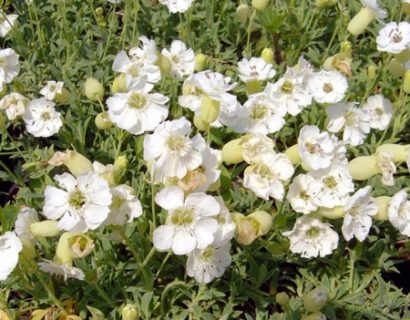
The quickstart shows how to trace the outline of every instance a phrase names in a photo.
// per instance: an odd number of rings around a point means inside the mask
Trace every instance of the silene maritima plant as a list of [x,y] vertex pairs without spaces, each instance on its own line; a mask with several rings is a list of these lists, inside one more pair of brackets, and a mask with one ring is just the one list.
[[41,0],[2,1],[0,13],[0,173],[1,185],[0,238],[0,319],[68,320],[87,319],[276,319],[280,320],[359,319],[410,319],[409,303],[410,211],[410,100],[410,1],[394,0],[176,0]]

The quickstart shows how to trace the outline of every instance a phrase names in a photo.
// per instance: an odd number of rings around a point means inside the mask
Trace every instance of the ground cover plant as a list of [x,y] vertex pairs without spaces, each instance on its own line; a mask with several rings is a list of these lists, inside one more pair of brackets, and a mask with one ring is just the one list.
[[0,90],[0,170],[1,188],[0,231],[0,319],[125,319],[410,319],[408,284],[410,220],[409,184],[410,180],[410,47],[409,0],[256,0],[250,1],[208,0],[30,0],[2,1],[0,15]]

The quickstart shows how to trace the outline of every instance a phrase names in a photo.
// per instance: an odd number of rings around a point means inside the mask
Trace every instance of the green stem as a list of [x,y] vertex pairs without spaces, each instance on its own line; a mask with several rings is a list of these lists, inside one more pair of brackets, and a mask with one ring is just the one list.
[[247,31],[247,39],[245,51],[246,55],[251,56],[250,47],[250,41],[251,31],[254,19],[255,19],[256,15],[256,10],[254,10],[249,21],[249,23]]
[[42,276],[37,274],[37,277],[45,290],[46,290],[50,298],[56,306],[58,306],[61,310],[64,316],[68,316],[68,314],[66,310],[64,308],[62,303],[56,296],[54,292],[54,291],[42,277]]

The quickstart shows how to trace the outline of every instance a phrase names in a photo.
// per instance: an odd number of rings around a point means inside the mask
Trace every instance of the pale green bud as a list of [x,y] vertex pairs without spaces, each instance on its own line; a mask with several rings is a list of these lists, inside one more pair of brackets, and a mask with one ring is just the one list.
[[409,15],[410,15],[410,3],[404,2],[403,5],[403,12]]
[[113,125],[113,124],[110,120],[107,112],[102,112],[98,114],[97,115],[95,119],[95,124],[98,129],[102,130],[106,130],[110,129]]
[[200,53],[196,55],[195,62],[195,69],[198,73],[199,72],[205,69],[207,64],[208,57],[205,55],[201,53]]
[[357,36],[365,31],[368,26],[376,17],[375,13],[370,9],[366,7],[363,7],[350,22],[348,25],[347,29],[352,35]]
[[125,170],[128,164],[128,160],[126,156],[124,155],[120,155],[122,156],[117,157],[114,162],[114,171],[117,172],[121,171],[122,173]]
[[209,127],[209,123],[203,120],[200,116],[201,115],[195,114],[194,117],[193,121],[194,125],[198,130],[203,131],[207,131]]
[[342,218],[344,215],[343,207],[339,207],[331,208],[332,209],[322,207],[316,212],[323,217],[330,219],[335,219]]
[[58,222],[54,220],[46,220],[44,221],[32,223],[29,227],[29,229],[34,238],[51,237],[57,236],[62,230],[57,227]]
[[128,304],[126,304],[122,309],[122,313],[121,311],[122,316],[122,320],[137,320],[139,317],[137,309],[134,305]]
[[72,263],[73,257],[74,259],[73,254],[70,248],[70,239],[74,234],[70,232],[64,232],[60,237],[58,244],[57,243],[56,254],[55,259],[56,259],[58,263],[63,264],[71,265]]
[[265,9],[268,5],[269,4],[269,0],[252,0],[252,5],[256,10],[261,11]]
[[56,166],[65,165],[74,176],[78,176],[93,170],[93,166],[90,160],[89,161],[86,157],[74,150],[67,150],[64,152],[56,152],[53,156],[48,162],[48,164]]
[[378,67],[374,65],[370,65],[367,69],[367,73],[369,80],[371,80],[375,78],[376,76],[377,68]]
[[104,88],[103,86],[97,79],[93,78],[87,78],[84,86],[85,94],[87,98],[93,101],[98,101],[103,99],[104,95]]
[[358,157],[352,160],[348,164],[348,168],[353,180],[364,181],[375,175],[380,172],[377,165],[378,161],[376,154],[369,156],[364,156]]
[[158,54],[158,58],[156,62],[156,64],[160,69],[162,74],[166,75],[170,75],[170,73],[172,65],[170,60],[165,56],[161,54]]
[[247,216],[247,219],[252,219],[258,223],[257,236],[262,236],[268,233],[271,229],[273,225],[273,219],[271,215],[266,212],[262,211],[255,211]]
[[113,93],[123,93],[127,92],[127,86],[126,75],[124,74],[120,74],[114,79],[111,90],[112,90]]
[[262,91],[263,90],[261,82],[257,80],[246,81],[246,90],[248,95],[254,94]]
[[310,292],[304,295],[303,299],[306,310],[310,312],[314,312],[318,311],[323,308],[326,303],[328,300],[328,294],[326,290],[323,288],[319,287],[317,288],[316,288]]
[[374,216],[372,217],[376,220],[380,221],[384,221],[388,220],[388,208],[391,198],[392,197],[385,196],[382,196],[374,198],[377,206],[378,210],[377,214]]
[[402,77],[405,73],[406,71],[402,64],[396,59],[394,57],[390,62],[388,68],[392,75],[396,77]]
[[63,103],[67,103],[70,99],[70,93],[66,88],[62,88],[62,92],[57,94],[56,93],[55,100],[56,102]]
[[399,62],[401,63],[405,63],[410,60],[410,50],[408,49],[406,49],[401,52],[395,55],[395,59]]
[[389,144],[384,144],[376,148],[377,152],[383,152],[391,154],[393,157],[393,162],[398,163],[405,162],[410,151],[410,145]]
[[293,165],[297,165],[301,163],[302,161],[298,149],[298,145],[296,144],[286,149],[285,154],[290,161],[291,161]]
[[248,5],[244,4],[241,4],[237,7],[236,12],[236,17],[240,23],[245,24],[247,20],[250,16],[252,11],[250,7]]
[[74,234],[76,235],[72,235],[69,239],[69,247],[71,251],[73,258],[82,258],[87,256],[92,252],[94,248],[94,244],[92,239],[87,236],[83,234]]
[[276,301],[279,305],[284,306],[288,304],[290,300],[290,299],[287,293],[285,292],[280,292],[276,294]]
[[269,64],[273,64],[274,62],[274,54],[272,49],[270,48],[264,48],[261,54],[262,59],[267,63]]
[[200,109],[200,117],[203,121],[207,123],[210,123],[214,122],[217,118],[219,114],[220,110],[220,102],[215,100],[211,98],[207,95],[203,95],[202,101]]
[[233,213],[232,218],[236,226],[236,238],[239,244],[248,245],[252,243],[257,237],[258,230],[259,228],[259,224],[256,220],[252,219],[247,219],[247,217],[242,214],[238,213]]
[[241,162],[244,161],[243,155],[242,152],[243,149],[241,145],[242,139],[238,138],[240,139],[236,139],[232,140],[223,146],[222,151],[222,159],[225,163],[230,164],[236,164]]
[[408,94],[410,94],[410,70],[407,70],[405,73],[403,87],[404,91]]

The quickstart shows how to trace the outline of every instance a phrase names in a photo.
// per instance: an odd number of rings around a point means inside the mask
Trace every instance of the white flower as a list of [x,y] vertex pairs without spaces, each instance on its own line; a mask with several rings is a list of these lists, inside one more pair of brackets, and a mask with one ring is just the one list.
[[85,276],[84,272],[80,269],[67,264],[61,264],[51,261],[44,259],[40,262],[38,264],[41,270],[57,277],[62,277],[65,281],[70,278],[72,278],[80,280],[84,280]]
[[410,42],[410,23],[406,22],[401,22],[398,24],[395,22],[390,22],[385,25],[380,31],[376,39],[377,45],[377,49],[380,51],[392,53],[397,54],[405,50],[409,46]]
[[153,64],[142,61],[138,59],[131,60],[125,51],[120,51],[116,56],[113,63],[112,67],[113,71],[125,74],[134,81],[138,82],[142,78],[146,78],[147,81],[151,83],[157,83],[161,78],[161,73],[159,67]]
[[257,134],[249,134],[244,137],[241,143],[242,150],[242,154],[245,161],[250,164],[255,163],[259,161],[261,155],[265,153],[270,153],[274,152],[275,143],[272,139],[265,135]]
[[394,195],[390,200],[388,208],[388,216],[389,220],[394,227],[402,234],[409,237],[410,235],[410,202],[407,198],[407,194],[405,190],[401,190]]
[[253,57],[249,59],[245,58],[238,62],[238,75],[241,80],[245,82],[257,80],[258,81],[264,81],[269,80],[275,76],[276,72],[271,64],[266,63],[262,58],[257,57]]
[[10,83],[18,74],[20,70],[19,57],[13,49],[9,48],[1,50],[0,51],[0,57],[1,83]]
[[191,130],[191,123],[184,117],[175,120],[162,122],[155,130],[154,133],[144,137],[144,161],[153,162],[153,169],[155,180],[162,180],[163,177],[176,177],[180,179],[184,177],[188,171],[193,170],[199,167],[202,161],[202,156],[195,148],[192,141],[189,137]]
[[284,118],[286,114],[286,109],[284,105],[279,103],[266,94],[264,93],[250,94],[250,96],[241,109],[241,115],[238,116],[236,123],[232,123],[234,129],[238,132],[248,132],[258,134],[267,134],[277,132],[282,128],[285,123]]
[[309,175],[304,174],[300,174],[295,177],[289,187],[287,198],[293,209],[297,212],[307,214],[316,211],[318,207],[314,201],[320,192],[322,187],[320,183],[315,179]]
[[5,37],[13,27],[15,24],[18,17],[18,15],[16,14],[10,14],[6,15],[3,10],[0,9],[0,37]]
[[160,3],[167,6],[168,10],[172,13],[184,12],[188,10],[191,6],[194,0],[159,0],[159,4]]
[[382,176],[382,183],[386,186],[393,186],[394,184],[394,176],[393,176],[396,172],[396,168],[395,164],[393,160],[393,154],[386,152],[379,152],[375,155],[377,155],[377,166]]
[[38,217],[37,212],[35,209],[28,207],[23,207],[25,208],[21,209],[17,216],[15,223],[15,232],[19,238],[23,243],[33,243],[33,245],[36,241],[33,236],[30,230],[30,226],[31,224],[39,221]]
[[143,212],[141,204],[137,197],[135,196],[134,191],[130,186],[124,185],[120,185],[110,189],[112,196],[112,202],[110,206],[110,212],[108,217],[104,224],[110,225],[123,225],[132,222],[136,218],[142,215]]
[[170,50],[164,48],[161,52],[164,56],[168,58],[171,63],[171,72],[170,70],[172,76],[178,79],[182,79],[187,76],[191,75],[194,71],[195,67],[195,54],[193,50],[189,48],[187,48],[185,43],[179,40],[174,40],[171,44]]
[[6,232],[0,236],[0,281],[6,280],[7,278],[17,265],[19,257],[19,254],[22,250],[22,244],[20,240],[14,232]]
[[381,130],[385,130],[388,128],[390,121],[392,117],[393,109],[392,104],[389,99],[385,98],[383,95],[379,94],[378,95],[370,96],[367,100],[363,106],[363,110],[367,111],[370,117],[370,127],[376,129]]
[[84,232],[89,229],[93,230],[99,227],[105,221],[109,214],[112,197],[107,181],[103,179],[95,172],[88,172],[81,175],[76,178],[67,173],[61,174],[54,177],[61,189],[51,186],[47,186],[45,190],[45,203],[43,209],[43,213],[48,219],[59,220],[57,226],[61,229],[73,232]]
[[377,0],[361,0],[362,5],[367,8],[371,10],[374,16],[379,19],[383,19],[387,17],[387,12],[379,6]]
[[175,254],[180,255],[188,254],[195,249],[204,249],[214,241],[214,235],[218,228],[218,223],[215,217],[219,214],[221,209],[219,203],[211,196],[201,193],[192,193],[184,199],[184,194],[183,190],[177,187],[170,187],[162,190],[156,195],[155,200],[158,205],[167,211],[167,217],[166,224],[159,227],[154,230],[153,239],[154,247],[160,251],[165,251],[171,249]]
[[307,84],[311,94],[315,100],[319,103],[335,103],[339,102],[344,98],[348,85],[346,78],[339,72],[334,70],[326,71],[327,70],[322,70],[316,73],[309,77]]
[[202,250],[198,249],[195,250],[188,255],[186,270],[187,270],[187,276],[194,277],[197,282],[202,283],[209,283],[215,278],[222,276],[225,270],[231,263],[231,259],[230,250],[231,245],[229,242],[224,244],[213,244]]
[[27,107],[30,102],[29,99],[22,95],[18,93],[14,92],[11,93],[6,95],[0,100],[0,108],[1,110],[5,110],[5,112],[9,120],[13,120],[23,115],[24,114]]
[[331,138],[327,132],[320,132],[320,129],[316,126],[311,126],[305,125],[300,131],[298,139],[298,150],[301,158],[305,164],[314,170],[329,168],[335,155],[335,151],[337,147],[336,142]]
[[26,127],[27,131],[31,134],[36,137],[49,137],[57,133],[63,124],[60,113],[56,111],[54,107],[56,104],[43,98],[32,100],[28,106],[23,117]]
[[333,165],[328,169],[313,171],[309,174],[314,178],[321,183],[322,187],[320,191],[315,200],[316,205],[323,207],[329,208],[333,208],[337,206],[344,206],[349,198],[349,194],[354,191],[354,185],[350,174],[347,166],[337,164]]
[[114,123],[120,128],[126,130],[131,133],[137,135],[153,130],[157,127],[159,123],[166,119],[168,115],[168,106],[167,104],[169,100],[166,96],[158,93],[149,93],[153,86],[149,83],[140,80],[139,82],[132,84],[127,93],[116,93],[114,96],[107,99],[108,113],[110,121]]
[[367,236],[371,227],[372,223],[372,216],[376,215],[378,211],[378,208],[374,199],[371,195],[371,186],[366,187],[358,190],[347,202],[343,209],[345,215],[342,228],[343,237],[348,241],[354,237],[362,242]]
[[277,200],[282,200],[285,192],[284,186],[284,182],[288,181],[295,171],[292,164],[284,154],[270,152],[272,153],[265,153],[260,156],[258,161],[246,168],[244,172],[244,180],[243,182],[244,186],[254,192],[257,196],[267,200],[271,197]]
[[318,219],[304,215],[297,219],[292,230],[283,233],[290,241],[290,248],[291,252],[301,254],[302,257],[307,258],[316,257],[318,256],[323,257],[330,254],[337,248],[339,237],[337,233],[333,230],[331,225],[327,223],[323,223]]
[[137,61],[144,64],[155,64],[157,61],[158,57],[156,44],[155,40],[148,39],[146,36],[139,36],[140,46],[132,48],[129,50],[129,54],[132,60]]
[[306,86],[305,82],[306,77],[304,73],[300,72],[295,72],[292,68],[288,68],[288,69],[284,76],[274,83],[273,84],[269,83],[265,89],[265,90],[274,101],[279,105],[285,107],[288,113],[294,116],[300,113],[305,107],[309,106],[312,102],[312,96]]
[[343,142],[353,146],[357,146],[363,143],[367,135],[370,131],[370,122],[369,124],[370,116],[366,111],[358,108],[355,102],[349,103],[338,103],[327,107],[327,113],[330,120],[327,126],[328,131],[333,132],[338,132],[344,127],[343,136]]
[[216,217],[218,224],[218,228],[214,236],[214,243],[220,244],[229,242],[233,237],[235,233],[236,228],[236,224],[232,221],[231,215],[222,198],[217,196],[216,199],[219,204],[221,208],[220,213]]
[[63,90],[64,82],[48,81],[47,80],[47,84],[40,90],[40,94],[44,96],[47,100],[52,101],[55,99],[56,95],[61,94],[62,94]]

